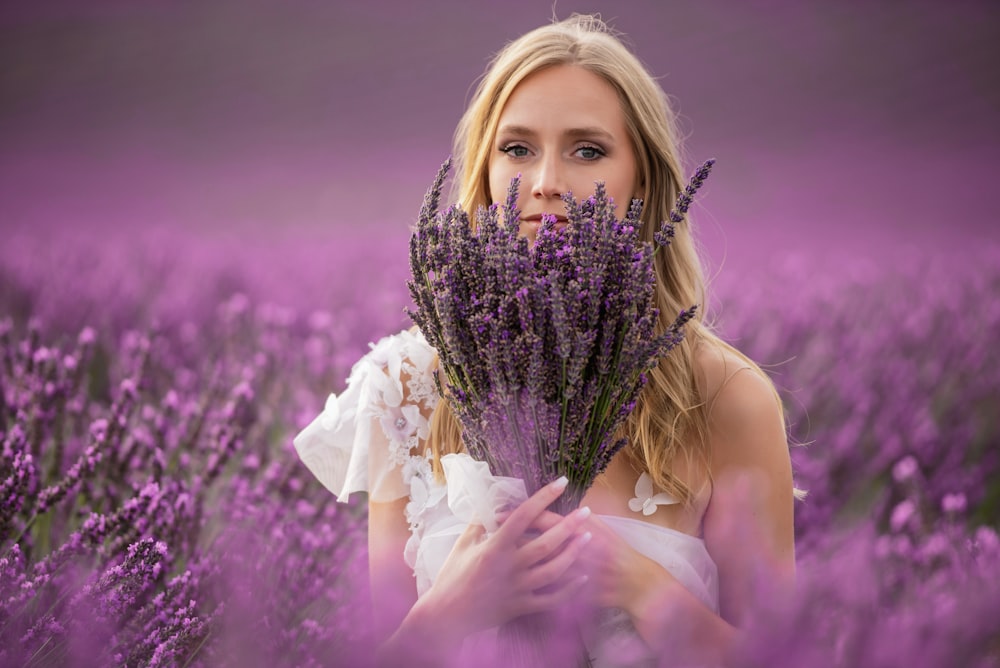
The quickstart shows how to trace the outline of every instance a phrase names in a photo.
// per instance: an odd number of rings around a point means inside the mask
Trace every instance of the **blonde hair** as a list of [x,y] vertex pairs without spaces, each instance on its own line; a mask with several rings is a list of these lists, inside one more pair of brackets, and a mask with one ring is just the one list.
[[[661,221],[666,220],[683,184],[674,117],[665,93],[636,58],[598,16],[578,15],[535,29],[507,45],[492,60],[455,132],[457,202],[466,212],[491,203],[488,166],[500,115],[513,90],[529,75],[549,67],[570,64],[582,67],[606,80],[616,90],[626,117],[626,127],[635,148],[639,182],[645,191],[642,234],[650,244]],[[685,340],[648,375],[648,381],[624,430],[629,442],[626,451],[634,464],[649,472],[656,487],[690,503],[694,491],[674,473],[678,455],[710,474],[706,446],[709,436],[708,403],[700,394],[696,383],[694,357],[697,346],[710,343],[732,351],[760,372],[754,363],[714,335],[704,321],[702,309],[687,326]],[[660,314],[660,332],[670,325],[680,310],[705,304],[705,284],[703,270],[688,220],[679,223],[671,246],[656,255],[656,301]],[[446,401],[441,400],[432,416],[429,443],[436,463],[443,454],[461,449],[461,430]]]

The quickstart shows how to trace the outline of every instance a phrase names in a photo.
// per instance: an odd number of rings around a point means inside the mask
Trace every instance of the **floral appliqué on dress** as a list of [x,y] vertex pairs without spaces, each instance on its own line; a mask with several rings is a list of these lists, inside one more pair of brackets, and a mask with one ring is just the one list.
[[[429,461],[429,453],[418,454],[429,433],[429,417],[437,404],[438,398],[432,374],[435,355],[422,336],[404,332],[396,336],[383,338],[365,358],[379,371],[369,376],[368,388],[374,393],[373,400],[362,404],[372,416],[376,418],[389,444],[389,461],[400,467],[404,483],[410,488],[410,499],[406,513],[412,527],[426,508],[437,503],[441,495],[432,482],[433,475]],[[406,390],[402,389],[405,378]]]

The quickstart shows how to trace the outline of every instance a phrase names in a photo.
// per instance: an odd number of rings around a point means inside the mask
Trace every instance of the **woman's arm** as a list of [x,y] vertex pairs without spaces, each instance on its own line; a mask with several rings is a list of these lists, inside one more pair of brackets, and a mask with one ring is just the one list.
[[373,636],[377,647],[376,666],[444,666],[457,650],[460,639],[450,638],[440,632],[447,627],[447,619],[435,621],[423,608],[414,609],[418,599],[414,574],[404,558],[404,549],[410,533],[405,516],[405,507],[409,500],[405,498],[386,503],[370,502],[368,534],[370,585],[374,622]]
[[410,533],[404,510],[409,498],[405,497],[398,500],[385,503],[369,502],[368,531],[369,569],[370,589],[374,621],[374,638],[377,643],[382,643],[396,630],[417,599],[415,579],[412,571],[404,559],[404,549]]
[[709,446],[713,493],[703,519],[703,531],[707,549],[718,567],[720,615],[714,614],[661,569],[660,577],[646,581],[658,583],[638,597],[633,615],[638,630],[652,646],[664,649],[687,647],[695,659],[720,665],[727,662],[755,605],[776,603],[793,591],[795,572],[793,512],[794,500],[790,458],[781,409],[771,383],[756,371],[745,367],[730,376],[716,396],[711,413],[712,436]]
[[780,408],[770,383],[747,367],[731,376],[718,393],[712,409],[713,436],[709,447],[713,481],[712,496],[702,522],[706,545],[719,570],[720,614],[713,612],[688,591],[659,564],[634,550],[611,529],[594,518],[589,523],[595,537],[594,559],[600,560],[595,583],[600,605],[625,608],[640,635],[657,654],[675,661],[682,657],[697,664],[724,665],[742,634],[741,628],[754,604],[789,594],[794,582],[793,490],[790,460]]
[[[457,654],[463,635],[449,619],[449,611],[435,611],[435,605],[419,604],[413,571],[404,560],[404,549],[410,533],[405,516],[405,507],[410,499],[405,498],[388,503],[369,502],[369,553],[370,587],[373,611],[377,666],[394,667],[399,665],[436,667],[446,665]],[[462,552],[469,538],[463,535],[455,547]],[[478,534],[478,528],[471,525],[465,534]]]
[[793,508],[794,496],[790,457],[780,405],[770,382],[753,370],[743,369],[733,376],[718,395],[712,416],[713,433],[710,450],[713,485],[712,496],[704,517],[704,534],[707,547],[719,569],[721,616],[735,625],[742,626],[759,595],[766,590],[771,597],[790,593],[795,577],[794,528]]

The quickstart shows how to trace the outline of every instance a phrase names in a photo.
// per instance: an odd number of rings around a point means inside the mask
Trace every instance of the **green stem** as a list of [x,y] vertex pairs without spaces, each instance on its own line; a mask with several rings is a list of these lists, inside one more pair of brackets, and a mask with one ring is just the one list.
[[621,352],[624,335],[616,337],[615,349],[612,359],[612,371],[600,386],[602,390],[589,417],[584,443],[588,444],[586,467],[584,470],[591,471],[598,451],[592,439],[595,433],[601,433],[600,430],[606,423],[610,389],[619,380],[613,370],[618,369],[618,362]]

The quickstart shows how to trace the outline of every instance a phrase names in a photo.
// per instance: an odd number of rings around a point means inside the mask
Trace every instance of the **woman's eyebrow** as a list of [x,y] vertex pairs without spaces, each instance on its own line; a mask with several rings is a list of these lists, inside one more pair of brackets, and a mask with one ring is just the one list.
[[502,135],[508,135],[530,137],[535,137],[535,132],[526,126],[514,125],[508,125],[500,126],[497,130],[496,134],[498,137]]
[[594,126],[568,129],[563,133],[567,136],[575,138],[589,138],[594,137],[603,139],[610,142],[615,142],[614,138],[612,134],[602,128]]
[[[612,134],[600,127],[594,126],[586,126],[588,127],[570,128],[563,132],[564,135],[571,138],[600,138],[610,142],[615,142],[614,138]],[[531,128],[521,125],[504,125],[499,128],[497,134],[500,135],[507,135],[520,136],[532,138],[537,136],[537,132]]]

